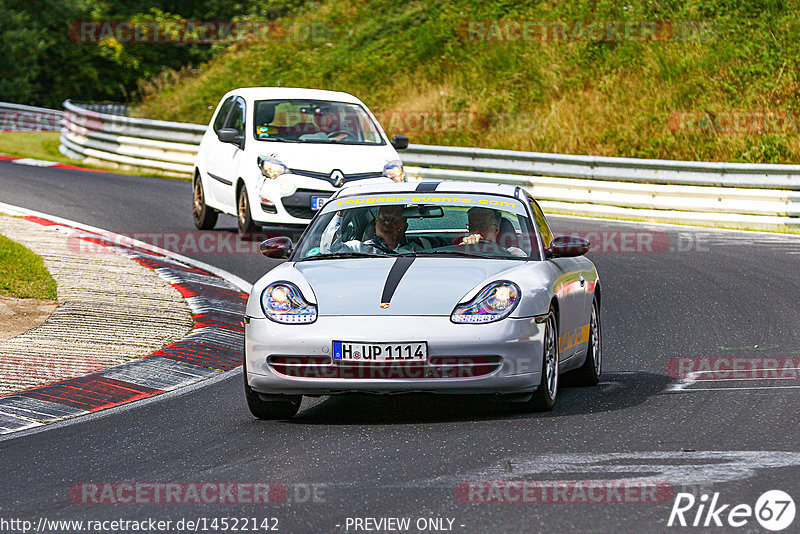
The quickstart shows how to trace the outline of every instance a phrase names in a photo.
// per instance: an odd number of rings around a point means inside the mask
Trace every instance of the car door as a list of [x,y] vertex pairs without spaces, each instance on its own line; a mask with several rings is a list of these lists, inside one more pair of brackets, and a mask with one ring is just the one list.
[[[584,318],[585,285],[580,285],[581,266],[578,258],[560,257],[546,260],[555,268],[556,278],[553,289],[554,293],[558,296],[559,306],[559,337],[560,361],[564,361],[574,356],[577,350],[585,346],[584,336],[588,340],[586,329],[582,323]],[[549,248],[554,236],[539,205],[532,197],[528,196],[535,223],[542,239],[544,247]]]
[[244,99],[233,95],[229,112],[222,126],[224,128],[231,128],[238,131],[242,139],[239,145],[232,143],[224,143],[218,140],[213,144],[213,148],[209,151],[206,167],[210,178],[212,194],[216,202],[230,209],[235,211],[235,183],[239,176],[239,161],[242,155],[246,136],[246,107]]

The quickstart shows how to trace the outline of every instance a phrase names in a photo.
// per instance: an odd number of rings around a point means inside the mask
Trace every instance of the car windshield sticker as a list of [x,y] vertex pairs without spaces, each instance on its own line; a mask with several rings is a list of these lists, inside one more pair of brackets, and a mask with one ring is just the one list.
[[405,195],[401,196],[380,196],[358,197],[338,199],[335,203],[327,203],[334,209],[341,209],[341,207],[356,207],[370,205],[397,204],[445,204],[459,206],[481,206],[516,211],[524,214],[524,209],[520,203],[508,197],[488,197],[475,195],[442,196],[422,195]]
[[258,138],[268,138],[272,134],[278,133],[277,128],[269,126],[259,126],[257,129],[257,134]]

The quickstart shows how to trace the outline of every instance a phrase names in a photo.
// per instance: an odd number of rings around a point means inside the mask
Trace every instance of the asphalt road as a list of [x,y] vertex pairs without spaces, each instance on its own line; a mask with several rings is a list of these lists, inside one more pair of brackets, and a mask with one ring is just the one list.
[[[306,399],[297,417],[285,423],[253,420],[245,406],[240,374],[189,392],[82,421],[0,441],[0,532],[6,519],[47,520],[198,519],[223,518],[277,518],[279,532],[364,532],[354,518],[411,518],[409,532],[418,532],[418,519],[444,518],[443,524],[428,523],[424,531],[483,532],[673,532],[702,530],[690,527],[666,527],[677,492],[718,495],[719,504],[753,504],[764,491],[778,489],[800,499],[799,379],[790,372],[780,380],[722,379],[699,383],[676,380],[668,371],[680,357],[732,365],[731,361],[799,361],[800,312],[797,271],[800,240],[786,237],[553,217],[550,222],[558,233],[591,232],[609,250],[589,253],[603,279],[604,379],[598,388],[562,388],[556,409],[548,414],[524,414],[479,399],[419,396]],[[190,183],[0,163],[0,200],[125,234],[192,232]],[[85,504],[69,490],[83,482],[273,482],[286,486],[288,497],[278,504]],[[646,480],[666,491],[657,501],[637,502],[635,491],[617,500],[613,492],[602,493],[601,502],[581,503],[576,484],[554,502],[500,503],[464,502],[458,488],[464,481],[533,481]],[[275,264],[255,253],[207,254],[184,249],[179,251],[253,281]],[[726,523],[729,507],[720,516],[724,526],[704,529],[713,532],[767,532],[754,517],[738,529]],[[234,239],[235,219],[222,216],[214,238]],[[618,250],[637,241],[637,235],[650,236],[633,252]],[[697,504],[684,516],[691,524],[698,509]],[[785,532],[800,530],[798,518]]]

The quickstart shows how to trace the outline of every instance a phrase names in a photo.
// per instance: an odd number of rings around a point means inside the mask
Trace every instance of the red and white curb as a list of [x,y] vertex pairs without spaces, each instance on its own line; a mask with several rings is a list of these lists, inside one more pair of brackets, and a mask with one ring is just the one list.
[[0,203],[0,211],[23,217],[30,221],[54,227],[95,244],[110,247],[154,271],[179,291],[193,311],[194,328],[187,336],[144,357],[85,376],[58,381],[48,385],[14,393],[0,398],[0,434],[6,434],[94,412],[174,390],[214,377],[242,365],[243,331],[242,319],[250,284],[236,276],[201,262],[116,234],[64,219]]
[[46,167],[59,168],[92,172],[99,172],[103,173],[112,172],[107,170],[87,168],[74,165],[30,158],[8,156],[0,154],[0,161],[5,161],[17,164],[38,167]]

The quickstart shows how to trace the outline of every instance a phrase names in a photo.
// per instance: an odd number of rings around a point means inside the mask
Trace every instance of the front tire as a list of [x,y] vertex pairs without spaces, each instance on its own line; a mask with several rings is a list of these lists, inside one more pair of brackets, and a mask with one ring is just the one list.
[[255,223],[253,221],[247,193],[246,186],[243,184],[239,190],[237,201],[237,221],[238,231],[240,235],[250,234],[254,232],[256,227]]
[[527,411],[538,412],[543,412],[552,410],[555,404],[558,391],[560,369],[559,364],[558,331],[554,310],[551,308],[545,323],[545,331],[543,344],[542,367],[540,384],[525,407]]
[[579,368],[570,374],[570,382],[577,386],[593,386],[598,384],[602,370],[602,333],[599,308],[596,297],[592,304],[592,309],[589,326],[589,341],[585,363]]
[[282,420],[291,419],[299,410],[302,400],[302,395],[286,395],[284,400],[274,400],[264,401],[249,385],[247,381],[247,371],[245,366],[243,366],[244,386],[245,394],[249,410],[253,416],[261,420]]
[[218,212],[206,205],[204,191],[201,178],[196,176],[193,186],[193,218],[195,226],[200,230],[210,230],[214,228],[218,218]]

